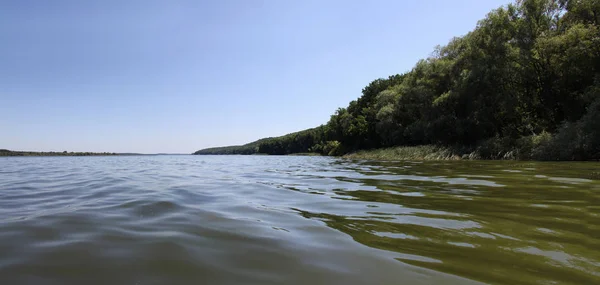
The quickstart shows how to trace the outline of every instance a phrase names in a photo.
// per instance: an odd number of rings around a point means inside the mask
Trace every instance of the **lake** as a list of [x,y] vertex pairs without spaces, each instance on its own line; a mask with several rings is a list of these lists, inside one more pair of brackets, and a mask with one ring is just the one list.
[[600,163],[554,163],[499,161],[391,162],[355,161],[325,157],[261,156],[119,156],[112,157],[0,157],[0,284],[363,284],[600,284]]

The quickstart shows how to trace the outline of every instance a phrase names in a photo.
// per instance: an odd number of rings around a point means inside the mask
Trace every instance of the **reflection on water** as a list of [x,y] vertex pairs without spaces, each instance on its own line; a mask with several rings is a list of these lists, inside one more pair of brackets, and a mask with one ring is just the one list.
[[210,156],[140,156],[136,157],[52,157],[0,158],[0,284],[374,284],[600,284],[600,165],[593,163],[469,162],[386,162],[352,161],[319,157]]

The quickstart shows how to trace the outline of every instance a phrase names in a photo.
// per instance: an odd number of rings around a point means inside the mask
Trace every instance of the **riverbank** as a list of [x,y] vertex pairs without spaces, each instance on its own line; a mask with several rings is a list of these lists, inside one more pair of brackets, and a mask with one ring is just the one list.
[[[342,156],[343,158],[352,159],[386,160],[458,160],[463,159],[462,155],[449,148],[431,145],[425,145],[421,146],[405,146],[368,150],[364,150],[348,154]],[[476,159],[479,157],[472,157],[472,159]],[[464,159],[469,159],[468,155]]]
[[323,155],[319,153],[309,152],[307,153],[296,153],[288,154],[288,156],[321,156]]
[[[436,145],[402,146],[359,151],[343,155],[342,158],[355,159],[388,160],[513,160],[536,161],[598,161],[599,154],[592,152],[586,151],[586,147],[592,150],[592,147],[579,143],[575,140],[569,140],[562,136],[553,136],[547,133],[539,135],[524,137],[517,140],[513,140],[502,138],[496,138],[485,141],[475,146],[440,146]],[[593,155],[585,155],[591,153]]]

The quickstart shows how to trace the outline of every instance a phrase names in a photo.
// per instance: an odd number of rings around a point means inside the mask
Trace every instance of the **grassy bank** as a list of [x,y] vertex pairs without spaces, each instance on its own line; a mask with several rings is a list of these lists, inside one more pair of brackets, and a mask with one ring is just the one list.
[[313,153],[309,152],[307,153],[297,153],[287,154],[290,156],[323,156],[319,153]]
[[517,139],[502,138],[498,137],[486,140],[474,146],[456,146],[452,147],[432,145],[404,146],[360,151],[344,155],[343,158],[356,159],[395,160],[477,160],[481,159],[490,160],[526,160],[549,161],[597,161],[600,156],[600,147],[596,142],[598,138],[591,138],[590,133],[582,135],[577,133],[577,127],[569,126],[564,126],[556,136],[545,132],[538,135],[527,136]]
[[462,154],[457,153],[452,149],[445,147],[430,145],[423,145],[421,146],[406,146],[369,150],[358,151],[358,152],[347,154],[342,157],[352,159],[390,160],[458,160],[462,158]]

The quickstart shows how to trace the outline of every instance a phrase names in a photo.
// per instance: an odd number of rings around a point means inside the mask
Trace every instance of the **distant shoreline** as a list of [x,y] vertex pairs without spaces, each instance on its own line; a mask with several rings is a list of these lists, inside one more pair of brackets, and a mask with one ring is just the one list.
[[48,152],[26,151],[13,151],[4,149],[0,149],[0,156],[109,156],[124,155],[128,154],[124,154],[105,152],[69,152],[65,151],[61,152]]
[[50,151],[52,152],[30,151],[15,151],[4,149],[0,149],[0,157],[12,157],[39,156],[37,157],[46,156],[131,156],[154,155],[168,155],[166,154],[152,154],[130,153],[125,153],[103,152],[67,152],[69,151],[58,152]]

